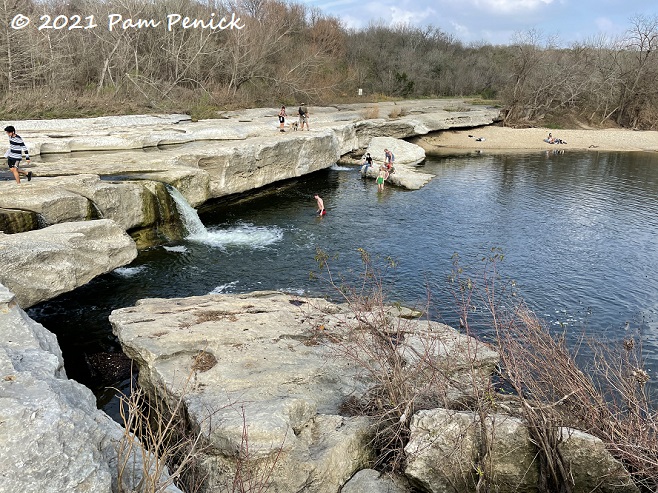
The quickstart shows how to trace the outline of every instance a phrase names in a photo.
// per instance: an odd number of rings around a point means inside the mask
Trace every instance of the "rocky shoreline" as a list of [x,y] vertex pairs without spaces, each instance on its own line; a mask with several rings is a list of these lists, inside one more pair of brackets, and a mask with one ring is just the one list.
[[[128,233],[140,248],[181,238],[185,234],[166,186],[175,187],[192,207],[196,207],[209,200],[241,193],[331,167],[344,155],[364,150],[376,138],[402,139],[448,128],[464,128],[491,124],[498,119],[498,109],[471,106],[460,100],[426,100],[311,109],[311,131],[279,133],[275,109],[266,108],[227,113],[221,119],[193,122],[183,115],[110,117],[56,121],[27,121],[15,123],[34,156],[31,167],[35,178],[18,186],[12,181],[0,181],[0,224],[6,233],[21,234],[29,230],[35,239],[42,234],[44,243],[51,237],[52,225],[69,222],[72,236],[81,237],[84,223],[100,219],[110,220],[122,228],[93,239],[95,245],[121,242],[121,235]],[[35,251],[23,265],[35,286],[22,286],[6,266],[14,262],[10,250],[0,248],[0,281],[16,295],[22,309],[55,296],[64,289],[41,280],[54,277],[44,256]],[[58,274],[70,279],[79,279],[78,286],[99,275],[131,262],[129,245],[123,257],[99,268],[83,263],[63,263]],[[411,165],[405,168],[404,153],[397,154],[401,164],[398,177],[409,176],[405,181],[397,178],[400,186],[420,187],[432,177],[417,174]],[[70,251],[62,244],[61,255]],[[38,298],[30,290],[42,293]],[[412,146],[400,140],[400,145]]]
[[[351,492],[474,491],[477,472],[472,466],[482,442],[478,430],[492,430],[494,467],[490,472],[504,491],[534,491],[538,470],[537,453],[522,423],[509,415],[493,414],[485,424],[473,410],[457,410],[457,405],[477,382],[487,382],[499,356],[491,349],[445,325],[420,320],[399,311],[353,313],[347,306],[271,292],[238,295],[212,295],[171,300],[144,300],[113,312],[110,322],[126,353],[140,366],[139,381],[154,402],[184,402],[185,427],[201,438],[204,445],[193,471],[206,480],[201,491],[219,491],[234,478],[248,439],[251,465],[271,471],[268,491],[323,493]],[[55,336],[27,317],[23,309],[84,284],[94,277],[132,262],[140,245],[154,241],[153,235],[175,236],[176,211],[166,186],[176,187],[192,206],[333,166],[340,157],[369,148],[376,156],[385,145],[395,151],[398,185],[417,189],[430,179],[412,168],[421,154],[407,142],[391,140],[421,136],[439,130],[487,126],[498,118],[498,110],[469,106],[463,101],[435,100],[311,109],[311,132],[279,132],[274,108],[228,113],[220,120],[193,122],[183,115],[119,117],[51,122],[14,122],[23,138],[33,146],[35,179],[18,187],[11,181],[0,182],[0,220],[6,233],[0,234],[0,348],[2,410],[0,414],[0,463],[3,475],[0,491],[47,492],[133,492],[144,475],[143,457],[137,448],[130,456],[131,475],[124,474],[120,451],[127,441],[126,432],[95,407],[92,392],[66,377]],[[409,423],[408,463],[403,473],[389,478],[369,469],[373,461],[371,418],[346,412],[346,404],[371,392],[377,386],[352,359],[337,357],[363,325],[404,326],[404,339],[394,339],[407,372],[424,362],[415,356],[424,347],[434,367],[445,368],[440,404],[399,418]],[[637,492],[625,470],[594,437],[565,428],[563,451],[579,481],[574,491]],[[167,481],[166,471],[155,479]],[[181,491],[170,485],[165,492]]]
[[[246,462],[269,470],[267,491],[282,492],[336,493],[347,489],[357,473],[371,475],[362,492],[474,492],[479,478],[474,464],[488,464],[486,473],[500,492],[537,491],[540,476],[539,453],[523,420],[503,412],[516,404],[512,398],[488,412],[483,423],[477,409],[469,404],[480,388],[485,388],[499,360],[497,353],[482,343],[443,324],[428,321],[402,309],[375,307],[370,311],[315,298],[302,298],[279,292],[257,292],[238,295],[209,295],[187,298],[142,300],[132,307],[115,310],[109,320],[126,353],[140,366],[139,384],[155,400],[169,402],[184,401],[189,429],[203,437],[206,446],[199,450],[193,476],[203,478],[199,492],[223,491]],[[574,492],[602,491],[637,492],[628,473],[596,437],[564,427],[559,450],[575,479]],[[376,412],[354,412],[360,405],[378,407],[367,397],[375,394],[384,401],[396,394],[385,391],[382,385],[399,385],[405,398],[387,411],[410,430],[404,469],[398,474],[373,477],[370,467],[376,462],[373,430],[382,423]],[[487,461],[482,459],[482,448],[487,440],[490,448]],[[395,344],[376,342],[383,335],[395,339]],[[377,350],[391,349],[384,358]],[[389,362],[399,357],[400,366]]]

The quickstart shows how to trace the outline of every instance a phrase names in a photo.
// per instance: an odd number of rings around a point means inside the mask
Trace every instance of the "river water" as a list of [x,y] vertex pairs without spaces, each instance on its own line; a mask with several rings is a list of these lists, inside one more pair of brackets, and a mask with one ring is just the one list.
[[[141,252],[133,264],[100,277],[73,292],[29,309],[30,316],[57,334],[63,349],[68,375],[88,385],[98,393],[100,405],[111,409],[113,392],[103,392],[86,370],[85,357],[95,352],[118,350],[107,319],[112,309],[132,305],[140,298],[202,295],[210,292],[233,293],[271,289],[303,294],[336,294],[326,282],[309,274],[318,270],[315,255],[319,247],[330,255],[333,272],[349,276],[362,268],[357,248],[364,248],[376,258],[392,257],[399,265],[385,274],[385,284],[391,300],[408,305],[425,305],[430,291],[433,317],[454,325],[458,318],[447,281],[454,253],[477,271],[479,259],[493,248],[501,248],[506,257],[499,267],[504,277],[516,280],[516,288],[531,308],[551,326],[576,336],[585,332],[592,337],[623,338],[630,332],[641,332],[649,368],[658,371],[658,155],[642,153],[568,152],[561,154],[534,152],[508,155],[458,154],[429,158],[421,168],[437,177],[421,190],[410,191],[389,187],[379,194],[374,181],[363,180],[355,167],[336,167],[237,198],[204,206],[199,212],[200,223],[188,223],[192,234],[183,241]],[[321,219],[315,215],[314,193],[322,195],[329,213]]]

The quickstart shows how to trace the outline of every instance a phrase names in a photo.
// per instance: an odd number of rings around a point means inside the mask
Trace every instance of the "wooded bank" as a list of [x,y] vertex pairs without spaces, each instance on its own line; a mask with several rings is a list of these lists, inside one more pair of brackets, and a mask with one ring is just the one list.
[[[3,99],[3,118],[55,117],[173,111],[187,112],[200,119],[215,116],[217,111],[242,107],[355,102],[359,88],[363,89],[363,102],[388,98],[476,96],[498,100],[506,110],[506,125],[539,124],[558,127],[576,121],[597,127],[612,124],[635,128],[654,129],[658,107],[658,89],[654,82],[658,76],[658,18],[630,17],[627,33],[621,38],[596,38],[564,47],[536,32],[521,33],[508,46],[465,45],[439,28],[373,25],[361,30],[348,30],[337,19],[302,4],[272,0],[141,0],[75,1],[3,0],[0,4],[0,89]],[[243,29],[202,27],[222,19],[239,18]],[[184,28],[182,19],[172,27],[167,24],[170,14],[199,20],[195,27]],[[17,30],[16,18],[20,15],[31,20],[27,26]]]

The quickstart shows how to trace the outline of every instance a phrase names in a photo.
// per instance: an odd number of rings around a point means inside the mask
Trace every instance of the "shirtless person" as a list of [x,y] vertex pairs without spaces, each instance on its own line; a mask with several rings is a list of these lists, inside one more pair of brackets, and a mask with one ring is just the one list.
[[326,215],[326,211],[324,207],[324,204],[323,199],[316,194],[314,197],[316,199],[318,210],[318,216],[322,216]]

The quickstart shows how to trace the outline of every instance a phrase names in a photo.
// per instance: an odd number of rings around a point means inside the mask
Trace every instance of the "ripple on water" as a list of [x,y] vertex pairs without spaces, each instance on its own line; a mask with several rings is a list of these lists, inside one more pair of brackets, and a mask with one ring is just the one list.
[[[492,247],[501,247],[506,258],[498,268],[504,277],[514,279],[521,297],[554,328],[567,331],[573,341],[585,332],[596,337],[622,337],[626,320],[645,337],[649,364],[658,365],[658,220],[658,155],[631,153],[567,153],[557,156],[540,153],[505,155],[474,155],[427,158],[423,170],[437,176],[427,186],[413,193],[389,186],[381,194],[372,180],[361,180],[356,168],[324,170],[256,194],[203,209],[199,234],[172,246],[143,251],[132,265],[115,271],[64,297],[29,311],[37,321],[58,334],[67,360],[85,350],[95,326],[101,327],[98,344],[112,337],[107,318],[112,308],[130,305],[140,298],[193,296],[214,292],[242,293],[257,290],[274,290],[313,295],[333,294],[333,287],[314,259],[319,248],[329,255],[334,284],[360,279],[363,269],[357,249],[366,249],[383,269],[384,285],[392,300],[412,306],[423,306],[429,299],[436,306],[431,312],[450,324],[455,322],[455,300],[446,282],[455,251],[476,273]],[[323,218],[316,217],[313,193],[322,196],[331,213]],[[399,262],[396,269],[385,268],[387,256]]]
[[134,277],[147,270],[147,266],[141,265],[142,266],[128,267],[120,267],[112,271],[112,273],[120,277],[127,278]]

